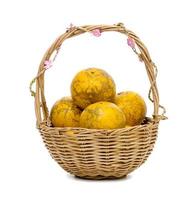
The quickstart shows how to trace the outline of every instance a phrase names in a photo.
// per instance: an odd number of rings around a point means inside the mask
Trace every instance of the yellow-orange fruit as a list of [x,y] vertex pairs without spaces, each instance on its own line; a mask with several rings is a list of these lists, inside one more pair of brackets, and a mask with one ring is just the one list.
[[64,133],[69,136],[74,136],[74,131],[72,130],[68,130]]
[[126,124],[125,128],[129,128],[133,126],[127,125]]
[[141,96],[135,92],[127,91],[129,92],[122,92],[118,94],[117,95],[115,99],[115,104],[120,108],[121,108],[124,113],[126,117],[126,124],[130,126],[139,125],[145,117],[147,109],[146,106],[145,102]]
[[74,78],[71,84],[71,94],[75,104],[79,106],[79,107],[83,109],[87,107],[89,105],[96,102],[102,101],[106,101],[113,102],[115,98],[116,92],[116,87],[114,82],[112,78],[108,73],[101,69],[95,68],[89,68],[79,72]]
[[50,118],[51,118],[52,125],[56,127],[77,127],[79,126],[79,122],[81,111],[73,102],[71,98],[69,97],[63,97],[63,98],[57,101],[53,106],[51,110]]
[[126,119],[124,114],[121,109],[117,107],[114,103],[108,102],[98,102],[93,104],[92,104],[85,108],[80,117],[80,126],[85,128],[98,129],[112,129],[121,128],[125,127],[126,123]]

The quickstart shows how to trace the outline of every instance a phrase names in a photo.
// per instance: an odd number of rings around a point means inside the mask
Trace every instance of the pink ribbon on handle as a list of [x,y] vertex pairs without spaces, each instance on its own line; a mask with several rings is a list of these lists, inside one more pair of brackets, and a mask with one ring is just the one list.
[[135,42],[132,38],[128,37],[127,42],[128,46],[132,47],[130,48],[135,48]]
[[101,36],[101,32],[100,29],[95,29],[90,32],[96,37],[100,37]]
[[46,70],[52,67],[53,65],[52,61],[50,60],[45,60],[44,65],[44,67]]

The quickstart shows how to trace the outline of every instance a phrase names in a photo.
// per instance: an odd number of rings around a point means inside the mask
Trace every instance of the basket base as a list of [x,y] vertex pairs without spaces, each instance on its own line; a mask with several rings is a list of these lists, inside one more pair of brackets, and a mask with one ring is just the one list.
[[75,178],[79,179],[94,180],[111,180],[124,179],[128,176],[126,175],[124,175],[120,177],[111,176],[107,177],[109,176],[94,176],[96,177],[92,176],[94,177],[88,176],[81,176],[83,177],[75,175]]

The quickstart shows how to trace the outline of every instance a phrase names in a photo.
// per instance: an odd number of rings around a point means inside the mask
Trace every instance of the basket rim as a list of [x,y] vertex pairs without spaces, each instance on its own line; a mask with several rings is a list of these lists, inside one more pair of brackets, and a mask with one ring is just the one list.
[[96,132],[108,133],[113,132],[117,132],[121,130],[121,131],[125,130],[125,131],[129,130],[130,131],[154,125],[154,124],[158,124],[160,120],[159,121],[155,120],[151,117],[145,117],[146,122],[145,124],[141,124],[133,126],[120,128],[114,129],[95,129],[79,127],[53,127],[50,123],[49,121],[45,120],[42,122],[40,124],[37,128],[39,129],[43,129],[45,128],[50,130],[51,131],[55,130],[60,131],[73,131],[73,130],[85,132],[87,131]]

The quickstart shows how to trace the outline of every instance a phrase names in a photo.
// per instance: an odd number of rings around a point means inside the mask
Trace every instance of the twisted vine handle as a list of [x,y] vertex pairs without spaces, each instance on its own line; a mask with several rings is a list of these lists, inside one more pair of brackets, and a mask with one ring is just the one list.
[[[148,96],[150,100],[154,104],[153,119],[154,121],[158,121],[162,119],[166,119],[165,115],[164,115],[166,111],[164,107],[159,104],[159,95],[156,82],[157,72],[157,68],[151,59],[150,55],[146,47],[135,33],[125,28],[125,26],[121,23],[113,25],[89,25],[77,27],[72,25],[68,28],[66,32],[59,36],[48,49],[44,55],[40,63],[38,71],[37,76],[31,81],[30,86],[31,95],[35,97],[35,110],[37,121],[37,128],[42,121],[46,120],[49,126],[49,112],[46,104],[46,100],[44,94],[44,75],[46,70],[52,65],[52,61],[54,61],[59,51],[62,44],[66,39],[82,34],[86,32],[90,32],[99,37],[102,32],[113,31],[119,32],[126,35],[128,38],[128,44],[133,50],[135,54],[139,57],[140,61],[144,62],[147,73],[150,83],[150,88]],[[36,82],[36,89],[35,93],[32,89],[32,85]],[[162,114],[159,114],[159,107],[163,110]],[[55,54],[51,62],[50,59],[54,52]]]

